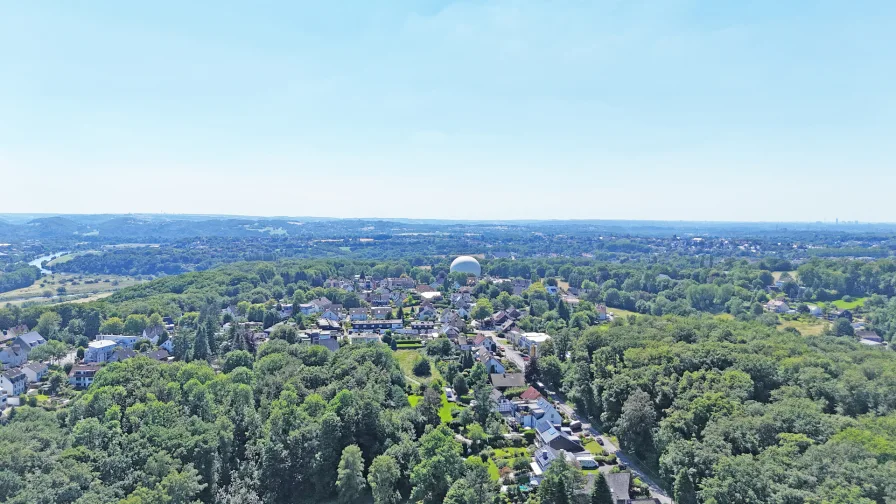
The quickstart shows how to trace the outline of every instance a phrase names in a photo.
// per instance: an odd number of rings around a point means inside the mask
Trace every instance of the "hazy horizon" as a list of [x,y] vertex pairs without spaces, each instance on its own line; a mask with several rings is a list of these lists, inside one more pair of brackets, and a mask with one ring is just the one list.
[[856,5],[830,1],[737,3],[621,1],[526,3],[498,0],[311,3],[156,2],[144,5],[100,0],[91,3],[23,2],[6,5],[0,18],[0,58],[6,71],[0,85],[0,179],[8,189],[0,201],[0,212],[109,214],[138,213],[316,215],[461,220],[645,220],[723,222],[896,222],[891,188],[896,184],[896,98],[893,94],[896,3],[874,0]]

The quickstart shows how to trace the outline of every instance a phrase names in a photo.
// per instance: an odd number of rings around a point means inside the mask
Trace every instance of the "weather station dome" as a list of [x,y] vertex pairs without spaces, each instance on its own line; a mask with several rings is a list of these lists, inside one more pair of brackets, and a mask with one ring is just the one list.
[[469,275],[480,276],[481,274],[481,267],[478,261],[474,258],[470,256],[459,256],[450,264],[450,272],[458,272],[465,273]]

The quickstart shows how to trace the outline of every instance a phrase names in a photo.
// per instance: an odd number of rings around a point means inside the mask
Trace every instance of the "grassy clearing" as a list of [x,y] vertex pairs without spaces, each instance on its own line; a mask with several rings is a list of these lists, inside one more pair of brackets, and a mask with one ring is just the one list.
[[511,459],[524,456],[527,457],[529,456],[527,448],[510,448],[498,448],[494,449],[494,454],[496,458],[501,459]]
[[[772,273],[775,282],[779,281],[785,272],[773,272]],[[795,270],[786,272],[787,273],[789,274],[791,278],[796,279],[797,277],[797,272],[798,271]]]
[[859,307],[863,305],[867,298],[863,297],[861,298],[854,298],[852,301],[848,302],[841,300],[836,300],[831,303],[836,307],[841,310],[854,310]]
[[431,374],[427,377],[420,377],[413,374],[413,366],[418,357],[422,355],[421,351],[406,349],[399,349],[394,353],[405,376],[416,382],[429,384],[435,379],[441,379],[441,376],[433,361],[431,367]]
[[[116,275],[89,275],[62,273],[58,273],[42,277],[30,286],[0,294],[0,303],[10,302],[14,304],[30,301],[36,301],[49,303],[71,301],[77,296],[91,296],[104,293],[111,293],[120,289],[142,282],[132,277]],[[56,290],[63,286],[66,292],[60,293]]]
[[782,320],[780,325],[778,326],[781,331],[788,327],[795,327],[803,336],[819,336],[824,330],[824,329],[830,325],[828,322],[820,320],[807,321],[803,320],[798,320],[792,321],[786,320]]
[[500,475],[499,470],[495,461],[491,457],[488,460],[488,473],[492,480],[497,481],[500,479]]
[[612,313],[615,318],[626,318],[630,315],[637,316],[641,315],[636,312],[626,310],[618,308],[611,308],[607,308],[608,313]]

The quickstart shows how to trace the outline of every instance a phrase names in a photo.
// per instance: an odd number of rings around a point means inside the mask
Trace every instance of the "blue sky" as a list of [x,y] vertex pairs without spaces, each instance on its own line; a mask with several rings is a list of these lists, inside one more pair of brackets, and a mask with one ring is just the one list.
[[810,221],[827,220],[896,221],[896,91],[896,2],[637,0],[546,2],[404,0],[391,2],[49,1],[9,2],[0,8],[0,185],[4,186],[0,212],[165,212],[356,217],[649,219]]

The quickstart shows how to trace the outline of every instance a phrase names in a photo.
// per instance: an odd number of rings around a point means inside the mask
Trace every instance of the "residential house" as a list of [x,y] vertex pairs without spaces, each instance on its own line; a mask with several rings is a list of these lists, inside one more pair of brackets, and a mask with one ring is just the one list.
[[376,320],[360,321],[352,323],[351,333],[352,332],[356,333],[361,332],[382,331],[400,329],[403,327],[403,321],[398,319],[392,319],[388,320]]
[[505,334],[516,332],[520,331],[515,320],[509,319],[500,326],[499,331],[500,333]]
[[456,339],[462,334],[459,329],[454,326],[449,324],[444,324],[441,328],[439,332],[444,335],[450,339]]
[[82,364],[73,366],[69,374],[69,383],[77,389],[84,389],[89,387],[93,382],[95,374],[100,368],[100,364]]
[[291,318],[294,312],[294,308],[292,304],[280,304],[280,310],[278,311],[278,315],[280,319],[286,319]]
[[500,391],[493,389],[490,395],[490,398],[493,404],[493,408],[503,415],[508,415],[513,413],[514,409],[514,403],[503,395]]
[[[473,348],[472,341],[464,335],[460,334],[453,337],[454,341],[460,351],[464,352],[467,351],[471,351]],[[446,327],[453,328],[452,326],[448,326]]]
[[169,352],[163,349],[158,349],[160,350],[151,351],[144,354],[147,357],[153,360],[161,362],[168,362],[174,358],[170,356]]
[[47,364],[41,363],[31,363],[22,367],[21,370],[25,375],[29,383],[36,383],[42,381],[48,372],[48,368]]
[[520,399],[524,401],[534,401],[543,396],[541,394],[537,389],[533,388],[535,387],[530,386],[527,390],[520,395]]
[[765,304],[765,308],[767,311],[775,313],[787,313],[790,309],[789,305],[785,301],[775,299],[777,300],[772,300]]
[[424,284],[418,284],[415,288],[416,292],[419,294],[435,292],[436,290],[432,287],[428,285]]
[[388,318],[391,318],[392,314],[392,307],[373,307],[371,311],[373,318],[377,320],[384,320]]
[[527,352],[532,356],[537,356],[537,350],[538,346],[543,344],[547,341],[551,339],[550,335],[544,333],[534,332],[526,332],[522,333],[516,332],[509,336],[512,342],[523,350]]
[[11,396],[18,396],[24,394],[27,388],[27,377],[20,369],[10,369],[0,374],[0,389],[4,390]]
[[552,425],[561,425],[563,417],[556,409],[551,402],[540,395],[534,400],[518,401],[515,402],[516,409],[515,418],[520,425],[529,428],[535,428],[538,421],[543,420]]
[[500,310],[492,315],[491,319],[492,325],[496,326],[500,326],[504,324],[509,318],[507,314],[504,310]]
[[152,327],[148,327],[143,331],[142,336],[145,339],[147,339],[154,345],[158,344],[159,339],[165,330],[165,328],[161,325],[157,325]]
[[6,390],[0,389],[0,411],[1,411],[5,410],[8,405],[8,396],[9,396]]
[[809,313],[811,315],[819,318],[823,316],[823,313],[822,309],[815,305],[808,305]]
[[536,446],[549,446],[556,450],[563,450],[572,453],[578,453],[584,451],[584,448],[578,439],[564,433],[557,429],[543,418],[535,423],[536,439]]
[[441,292],[433,290],[429,292],[421,292],[420,295],[423,300],[431,302],[441,300],[443,296]]
[[602,304],[598,304],[596,307],[596,310],[598,314],[598,318],[600,321],[604,321],[608,318],[606,305]]
[[859,330],[855,332],[855,336],[862,340],[867,340],[877,342],[883,342],[883,340],[875,331],[871,330]]
[[320,310],[319,306],[313,303],[304,303],[299,305],[299,310],[303,315],[308,316],[319,312]]
[[337,312],[330,308],[322,311],[319,316],[325,319],[336,322],[340,321],[342,318]]
[[23,349],[27,348],[28,351],[38,346],[46,344],[47,342],[37,331],[32,331],[27,333],[17,336],[13,342],[14,345],[20,345]]
[[522,373],[497,373],[495,374],[490,374],[489,376],[491,384],[497,389],[502,392],[510,388],[524,387],[526,384],[524,376]]
[[348,337],[350,344],[376,343],[381,341],[380,335],[375,333],[360,333],[356,334],[350,334]]
[[349,317],[352,322],[359,321],[364,321],[368,320],[368,309],[364,307],[357,308],[349,308]]
[[411,322],[410,327],[418,333],[430,333],[435,331],[435,322],[429,321],[424,321],[419,320]]
[[619,472],[617,473],[608,473],[604,475],[611,492],[614,504],[631,504],[630,490],[631,480],[631,472]]
[[332,332],[324,331],[313,332],[309,331],[300,336],[299,343],[304,344],[323,346],[332,352],[339,350],[339,342]]
[[101,363],[110,361],[115,348],[118,346],[116,342],[111,340],[96,340],[88,343],[88,347],[85,352],[84,357],[84,363]]
[[545,288],[546,292],[550,295],[555,296],[558,294],[559,290],[557,286],[551,285],[546,285]]
[[173,339],[169,338],[159,345],[160,349],[164,350],[170,354],[174,354],[174,346]]
[[132,349],[122,348],[120,347],[115,349],[109,359],[109,362],[121,362],[134,357],[138,354]]
[[[487,373],[492,374],[504,374],[506,370],[502,364],[491,352],[484,348],[481,347],[477,353],[476,359],[485,366]],[[520,386],[525,386],[525,382],[524,384]]]
[[16,344],[0,349],[0,364],[2,364],[4,368],[9,368],[21,366],[27,361],[29,350],[28,348],[24,348],[17,344]]
[[107,335],[97,335],[95,339],[97,341],[112,341],[115,345],[130,349],[134,348],[138,340],[142,339],[142,336]]
[[341,330],[341,326],[339,322],[325,318],[320,318],[317,320],[317,324],[320,329],[330,331],[336,331]]
[[387,278],[381,283],[388,288],[393,290],[396,289],[414,289],[417,285],[415,280],[406,276],[398,278]]
[[490,337],[486,336],[482,334],[478,334],[473,341],[473,346],[480,346],[486,349],[491,352],[495,352],[497,348],[497,345],[494,340]]
[[593,469],[599,467],[591,453],[583,450],[575,453],[555,449],[548,445],[544,445],[537,448],[533,456],[533,461],[530,465],[532,472],[535,477],[536,481],[540,481],[540,479],[554,461],[563,458],[570,464],[576,464],[585,469]]

